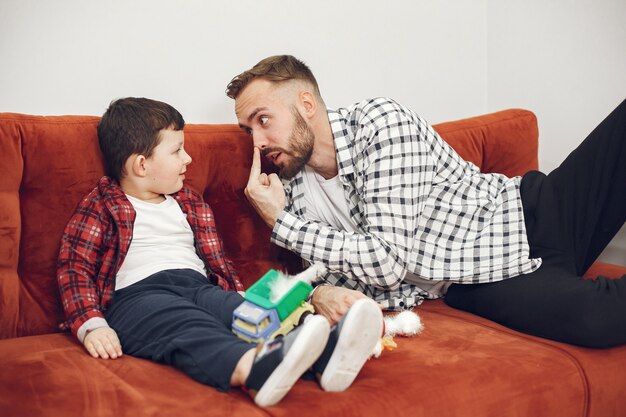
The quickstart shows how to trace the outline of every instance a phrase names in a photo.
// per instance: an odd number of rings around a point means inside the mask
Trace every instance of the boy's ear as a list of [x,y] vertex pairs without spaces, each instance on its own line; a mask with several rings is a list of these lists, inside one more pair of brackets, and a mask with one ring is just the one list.
[[137,154],[133,154],[128,158],[127,165],[130,173],[134,176],[140,177],[144,177],[147,175],[146,164],[146,159],[144,155]]

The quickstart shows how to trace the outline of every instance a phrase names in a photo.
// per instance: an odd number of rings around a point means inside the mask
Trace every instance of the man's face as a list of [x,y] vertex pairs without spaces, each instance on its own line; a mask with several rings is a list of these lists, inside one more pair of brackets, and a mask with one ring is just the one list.
[[254,146],[261,148],[261,153],[280,169],[279,175],[283,178],[291,178],[296,174],[308,163],[313,151],[315,137],[313,131],[295,106],[288,104],[290,90],[278,87],[266,80],[258,79],[253,81],[240,93],[235,102],[235,109],[241,128],[253,137]]

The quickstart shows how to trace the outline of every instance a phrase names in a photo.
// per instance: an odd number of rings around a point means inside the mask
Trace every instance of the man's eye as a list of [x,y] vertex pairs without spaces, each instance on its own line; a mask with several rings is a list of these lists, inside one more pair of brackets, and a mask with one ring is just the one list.
[[265,125],[268,121],[270,119],[266,116],[263,116],[259,118],[260,123],[261,125]]

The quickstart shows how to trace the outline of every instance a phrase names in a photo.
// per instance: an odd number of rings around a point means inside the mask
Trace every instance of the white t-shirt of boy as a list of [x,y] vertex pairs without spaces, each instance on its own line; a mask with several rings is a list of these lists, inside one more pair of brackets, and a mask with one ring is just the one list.
[[119,290],[142,280],[155,273],[170,269],[192,269],[206,276],[205,265],[196,252],[193,232],[187,220],[178,203],[169,195],[165,195],[165,201],[157,204],[149,203],[127,195],[128,199],[134,208],[136,213],[131,243],[127,254],[116,276],[115,290]]

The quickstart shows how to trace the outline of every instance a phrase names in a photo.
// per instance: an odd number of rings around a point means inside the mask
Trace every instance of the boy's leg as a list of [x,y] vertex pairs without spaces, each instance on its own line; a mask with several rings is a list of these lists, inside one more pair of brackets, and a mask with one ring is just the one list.
[[222,323],[230,329],[232,328],[233,311],[240,306],[244,299],[237,291],[227,291],[218,286],[212,285],[206,283],[197,287],[193,296],[194,303],[203,308],[215,317]]
[[[204,287],[210,285],[202,275],[190,270],[171,270],[158,273],[132,286],[116,292],[113,304],[106,314],[107,321],[117,332],[126,353],[175,366],[198,381],[222,390],[228,390],[234,372],[241,360],[256,345],[247,343],[235,336],[230,330],[230,321],[216,317],[215,312],[220,307],[231,312],[241,303],[241,297],[234,293],[222,291],[205,291]],[[245,384],[259,406],[270,406],[280,401],[298,379],[320,355],[328,339],[329,325],[324,318],[318,317],[285,337],[259,346],[250,369],[243,371],[248,374]],[[206,303],[210,299],[218,303],[210,311],[196,304],[200,293]]]
[[229,389],[231,376],[242,355],[255,346],[236,337],[224,323],[188,299],[196,289],[176,285],[177,280],[182,282],[182,276],[169,276],[168,271],[164,271],[131,286],[116,292],[111,306],[106,313],[106,318],[112,328],[118,333],[124,352],[130,355],[149,359],[177,367],[199,382],[224,390]]

